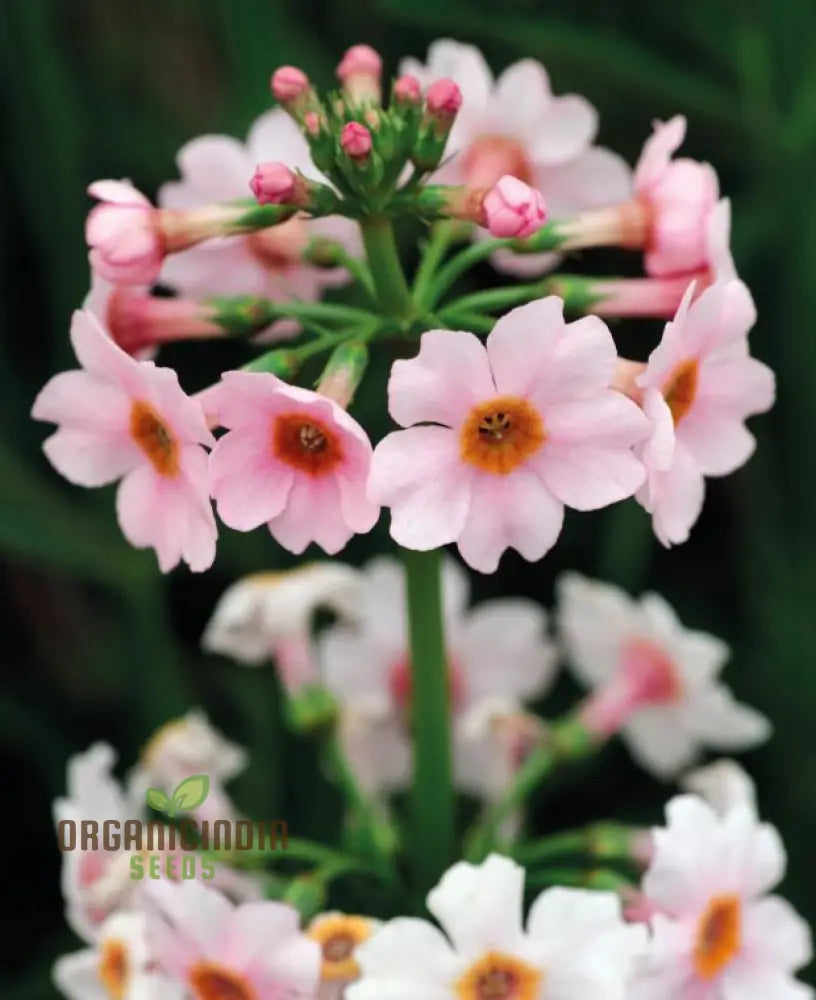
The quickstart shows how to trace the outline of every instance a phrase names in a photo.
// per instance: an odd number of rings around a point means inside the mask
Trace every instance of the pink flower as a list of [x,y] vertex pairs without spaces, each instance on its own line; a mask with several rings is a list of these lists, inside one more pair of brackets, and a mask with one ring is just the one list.
[[104,278],[115,283],[124,284],[150,285],[156,280],[161,269],[164,253],[163,235],[157,221],[157,212],[148,199],[130,184],[123,181],[104,180],[95,182],[88,189],[88,193],[102,202],[90,211],[86,224],[86,240],[91,249],[89,257],[92,267]]
[[651,946],[628,995],[634,1000],[754,1000],[808,1000],[814,992],[794,978],[796,971],[809,963],[813,952],[808,925],[782,897],[768,894],[782,879],[786,862],[784,847],[775,828],[758,821],[750,806],[735,805],[722,817],[696,796],[679,796],[668,802],[666,827],[654,830],[654,859],[643,881],[644,894],[661,911],[653,916]]
[[205,445],[214,443],[200,407],[182,392],[175,371],[132,359],[114,344],[90,312],[77,310],[72,321],[71,340],[82,369],[61,373],[51,379],[34,401],[33,418],[59,424],[59,428],[44,444],[45,453],[56,469],[71,482],[84,486],[102,486],[122,478],[117,497],[117,512],[122,532],[136,548],[154,547],[162,571],[167,572],[183,560],[195,571],[204,571],[213,563],[217,533],[209,498]]
[[484,197],[483,206],[487,228],[492,235],[501,238],[530,236],[541,228],[547,217],[546,207],[541,193],[511,175],[504,175]]
[[273,95],[281,104],[286,105],[294,101],[306,94],[310,88],[310,82],[306,74],[297,67],[289,66],[278,67],[271,77],[270,86]]
[[401,104],[411,105],[416,106],[420,103],[422,95],[422,89],[418,80],[410,74],[404,74],[395,81],[393,88],[393,94],[395,101]]
[[646,272],[657,277],[706,269],[708,263],[707,240],[709,219],[718,199],[718,179],[712,167],[687,158],[670,159],[685,138],[686,122],[684,116],[677,116],[666,123],[656,123],[652,137],[647,141],[635,170],[634,185],[636,197],[648,205],[651,221],[645,257]]
[[212,395],[220,424],[230,431],[219,440],[210,457],[211,487],[223,522],[237,530],[249,531],[266,522],[277,542],[298,555],[313,541],[331,555],[341,550],[355,532],[367,533],[377,520],[379,509],[365,497],[365,485],[371,458],[371,445],[363,429],[334,401],[308,390],[290,386],[273,375],[264,373],[228,372]]
[[392,508],[391,536],[408,548],[427,550],[456,540],[465,562],[483,572],[494,572],[504,549],[514,547],[528,560],[539,560],[554,544],[561,530],[564,505],[581,510],[597,509],[629,496],[642,484],[646,472],[630,449],[648,433],[648,425],[635,403],[609,388],[616,362],[615,345],[606,326],[595,316],[565,324],[560,299],[551,296],[513,310],[498,322],[484,345],[470,332],[434,330],[423,334],[418,357],[394,363],[389,384],[389,409],[396,422],[407,429],[390,434],[376,447],[368,490],[372,499]]
[[746,417],[767,411],[773,404],[775,392],[773,373],[766,365],[749,356],[747,336],[757,317],[748,288],[737,279],[711,286],[694,302],[694,284],[689,287],[673,321],[667,324],[661,343],[650,356],[646,371],[635,380],[643,395],[643,410],[652,422],[652,433],[641,455],[648,471],[647,482],[636,498],[652,516],[655,534],[666,547],[686,541],[703,505],[705,476],[726,476],[744,464],[753,452],[756,442],[745,426]]
[[285,203],[291,200],[295,188],[296,176],[286,164],[278,162],[268,162],[258,165],[250,182],[250,187],[259,204],[276,204]]
[[[474,47],[449,40],[439,40],[430,45],[427,66],[408,58],[401,63],[400,72],[413,74],[424,87],[441,77],[449,77],[460,86],[463,101],[448,139],[446,159],[434,178],[437,182],[472,187],[490,187],[504,174],[510,174],[542,192],[552,218],[561,220],[588,209],[612,205],[631,197],[630,170],[619,156],[592,144],[598,129],[597,111],[583,98],[576,95],[554,96],[544,67],[532,60],[523,60],[509,67],[495,80],[481,53]],[[517,255],[505,250],[495,255],[494,262],[503,269],[521,274],[538,274],[550,268],[556,259],[552,254]]]
[[152,905],[148,915],[148,935],[162,970],[184,985],[194,1000],[208,1000],[228,996],[237,1000],[277,1000],[314,997],[319,981],[322,955],[320,945],[300,932],[298,911],[286,904],[270,901],[252,902],[234,906],[217,890],[196,881],[177,883],[156,880],[146,889]]
[[[353,221],[337,217],[313,219],[297,216],[287,222],[254,233],[213,239],[166,259],[161,278],[187,297],[210,297],[214,295],[255,295],[282,302],[290,299],[317,300],[325,289],[348,281],[346,269],[323,269],[303,262],[302,253],[311,238],[324,236],[341,241],[352,254],[360,254],[359,232]],[[182,180],[165,184],[159,192],[159,203],[168,208],[184,209],[246,197],[246,185],[257,164],[277,159],[311,179],[322,180],[310,159],[307,143],[294,121],[280,108],[260,116],[251,129],[245,145],[228,136],[201,136],[184,146],[177,157]]]
[[345,124],[341,134],[341,146],[346,155],[355,160],[366,160],[371,152],[372,138],[369,129],[357,122],[353,121]]

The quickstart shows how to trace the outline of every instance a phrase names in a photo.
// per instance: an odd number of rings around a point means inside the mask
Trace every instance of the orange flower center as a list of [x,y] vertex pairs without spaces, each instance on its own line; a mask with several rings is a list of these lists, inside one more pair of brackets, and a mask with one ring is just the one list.
[[193,993],[198,1000],[256,1000],[256,992],[249,982],[242,976],[228,969],[205,961],[200,961],[191,968],[189,975],[189,980]]
[[460,454],[464,461],[484,471],[499,475],[507,475],[534,454],[545,443],[546,435],[541,418],[537,410],[523,398],[503,396],[475,406],[471,411],[462,427],[460,434]]
[[672,372],[663,389],[663,394],[671,413],[676,426],[688,412],[693,404],[697,391],[699,371],[699,365],[697,359],[689,359],[678,364]]
[[128,951],[123,942],[114,939],[105,941],[102,945],[98,968],[98,975],[106,991],[112,1000],[122,1000],[125,993],[129,976],[129,970]]
[[308,936],[321,945],[323,959],[321,976],[324,981],[338,981],[351,982],[359,977],[360,969],[354,957],[354,950],[371,936],[372,930],[370,921],[365,918],[339,914],[319,919],[307,932]]
[[455,984],[456,996],[461,1000],[534,1000],[539,996],[542,974],[538,969],[514,957],[497,952],[489,952],[471,966]]
[[303,413],[294,412],[273,417],[272,440],[274,453],[277,458],[291,466],[314,477],[320,477],[332,471],[343,459],[343,453],[339,437],[335,432],[318,419]]
[[462,161],[462,169],[469,187],[491,187],[504,175],[509,174],[528,184],[533,184],[533,168],[521,144],[508,136],[486,134],[477,138],[465,152]]
[[726,895],[712,899],[699,922],[693,959],[696,972],[702,979],[709,980],[718,975],[740,950],[742,937],[742,920],[740,902],[736,896]]
[[158,473],[167,477],[175,477],[179,468],[179,453],[178,442],[155,409],[148,403],[138,400],[132,404],[130,419],[130,432],[133,439],[149,460]]

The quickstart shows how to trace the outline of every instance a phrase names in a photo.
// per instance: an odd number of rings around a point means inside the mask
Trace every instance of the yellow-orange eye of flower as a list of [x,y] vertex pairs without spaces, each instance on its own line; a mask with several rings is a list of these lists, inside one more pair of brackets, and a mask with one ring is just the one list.
[[129,966],[128,949],[122,941],[111,939],[103,942],[98,966],[99,978],[111,1000],[122,1000],[126,992],[129,976]]
[[740,950],[742,941],[742,918],[740,901],[737,896],[723,895],[712,899],[699,921],[693,958],[695,970],[702,979],[709,980],[717,976],[732,960]]
[[316,919],[307,932],[307,936],[321,945],[323,959],[322,963],[321,978],[325,981],[336,981],[351,982],[357,979],[360,973],[359,966],[354,957],[355,949],[362,943],[370,938],[372,931],[372,924],[367,918],[337,914]]
[[677,365],[670,375],[663,389],[663,394],[676,426],[688,412],[693,404],[697,393],[699,370],[699,365],[697,359],[689,359]]
[[535,1000],[539,995],[544,973],[527,963],[514,957],[498,952],[488,952],[468,969],[455,984],[455,989],[458,1000]]
[[471,411],[460,431],[460,454],[464,461],[484,471],[499,475],[505,475],[511,472],[539,450],[546,440],[546,434],[539,412],[525,399],[509,396],[502,396],[476,406]]
[[332,471],[343,459],[343,451],[338,434],[323,422],[309,414],[297,412],[274,416],[272,428],[272,445],[275,456],[287,464],[314,477],[320,477]]
[[203,961],[194,965],[189,972],[189,982],[195,997],[199,1000],[257,1000],[256,992],[250,983],[242,976],[230,970],[216,964]]
[[159,474],[169,477],[175,476],[179,467],[179,448],[176,438],[157,412],[150,404],[138,400],[133,402],[130,417],[130,430],[131,436]]

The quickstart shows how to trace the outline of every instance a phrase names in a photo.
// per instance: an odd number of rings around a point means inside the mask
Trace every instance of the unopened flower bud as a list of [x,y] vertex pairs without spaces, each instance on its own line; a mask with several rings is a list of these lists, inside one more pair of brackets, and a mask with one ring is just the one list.
[[393,86],[393,98],[396,103],[404,105],[418,106],[422,98],[422,91],[420,83],[418,79],[412,75],[408,74],[404,74],[397,79]]
[[101,201],[91,210],[86,223],[86,239],[90,249],[90,260],[93,270],[107,280],[116,284],[149,285],[156,280],[160,272],[165,250],[159,219],[160,215],[147,198],[126,181],[97,181],[89,187],[88,193]]
[[274,204],[291,203],[293,196],[297,179],[296,174],[285,164],[278,162],[270,162],[258,165],[250,182],[250,187],[259,204]]
[[504,175],[486,194],[483,201],[485,226],[493,236],[500,238],[524,238],[538,231],[545,223],[547,216],[546,206],[542,194],[522,181],[510,175]]
[[310,89],[310,81],[306,74],[298,68],[291,66],[284,66],[278,68],[273,74],[271,80],[271,88],[274,98],[285,106],[292,104],[307,94]]
[[431,85],[426,94],[425,106],[411,158],[418,169],[426,171],[435,169],[439,164],[444,153],[446,144],[457,113],[462,104],[462,94],[456,83],[450,79],[444,78]]
[[458,112],[462,104],[462,94],[458,85],[452,80],[448,78],[442,78],[431,85],[426,94],[426,107],[429,113],[438,118],[452,120]]
[[369,129],[357,122],[352,121],[347,123],[343,128],[341,135],[341,146],[343,150],[351,159],[359,161],[367,159],[371,151],[372,139]]
[[368,350],[364,343],[348,341],[335,348],[326,365],[317,387],[317,392],[332,399],[344,409],[348,407],[365,372],[368,360]]
[[381,98],[380,80],[382,69],[382,59],[374,49],[367,45],[359,44],[348,49],[337,68],[337,75],[346,93],[354,103],[379,102]]

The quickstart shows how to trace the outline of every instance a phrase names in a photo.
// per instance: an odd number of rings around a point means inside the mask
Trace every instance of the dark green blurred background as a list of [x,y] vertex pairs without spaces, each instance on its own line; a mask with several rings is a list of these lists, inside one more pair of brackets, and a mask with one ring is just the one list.
[[[475,581],[476,594],[527,593],[549,604],[556,573],[567,567],[665,594],[689,624],[723,635],[736,651],[726,676],[739,695],[771,716],[777,735],[746,761],[759,783],[764,814],[780,826],[791,851],[786,893],[808,918],[816,916],[816,871],[811,854],[816,825],[816,625],[816,505],[814,469],[816,422],[816,196],[816,6],[812,0],[688,0],[678,5],[641,0],[465,0],[297,0],[143,0],[4,0],[0,6],[2,133],[0,348],[0,626],[3,640],[0,723],[3,758],[0,996],[23,1000],[52,996],[47,975],[53,956],[76,945],[63,924],[49,802],[63,790],[65,759],[98,738],[111,740],[128,766],[153,727],[192,704],[201,704],[229,736],[253,748],[253,765],[234,787],[240,804],[262,816],[284,816],[299,836],[336,837],[336,800],[320,783],[311,746],[282,732],[272,671],[248,671],[197,653],[197,640],[218,593],[239,573],[285,563],[266,532],[224,536],[216,569],[202,578],[182,572],[160,579],[152,555],[130,551],[117,532],[110,490],[82,492],[59,481],[39,452],[45,430],[27,419],[33,396],[51,373],[70,365],[67,319],[87,290],[87,268],[82,232],[89,180],[127,176],[149,194],[174,173],[173,156],[183,141],[208,130],[243,135],[252,118],[268,106],[267,78],[276,64],[297,63],[325,86],[344,46],[363,40],[380,48],[392,70],[402,54],[423,55],[430,39],[445,34],[482,45],[496,70],[524,55],[544,61],[556,92],[582,92],[602,111],[601,141],[634,159],[653,119],[683,112],[689,117],[689,152],[714,164],[733,203],[735,260],[757,299],[760,317],[752,349],[779,374],[779,402],[772,414],[753,423],[761,444],[749,466],[712,488],[691,543],[670,553],[655,547],[644,514],[632,504],[592,516],[571,517],[557,551],[536,567],[506,556],[498,575]],[[618,747],[610,749],[582,784],[567,784],[539,804],[534,822],[541,832],[602,815],[655,822],[668,790],[643,777]],[[189,389],[203,385],[238,360],[228,349],[196,346],[167,354]],[[381,359],[355,412],[372,427],[382,421],[381,394],[387,360]],[[620,343],[631,355],[646,356],[658,328],[641,322],[621,331]],[[355,540],[344,555],[355,563],[389,545],[382,525],[371,537]],[[589,268],[635,268],[637,261],[591,256]],[[554,704],[569,697],[564,681]]]

